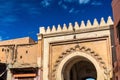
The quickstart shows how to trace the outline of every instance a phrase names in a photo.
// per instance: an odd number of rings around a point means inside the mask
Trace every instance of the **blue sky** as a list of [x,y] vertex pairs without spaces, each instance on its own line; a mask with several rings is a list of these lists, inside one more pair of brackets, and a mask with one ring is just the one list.
[[29,36],[33,38],[35,40],[37,40],[37,36],[36,35],[39,31],[39,27],[41,26],[45,26],[45,27],[54,25],[57,26],[58,24],[62,25],[65,23],[68,25],[69,22],[73,23],[77,21],[79,23],[83,20],[86,22],[89,18],[93,23],[93,19],[96,18],[97,18],[99,22],[101,17],[104,17],[106,21],[108,16],[112,16],[111,0],[0,0],[0,40],[5,40],[9,39],[18,38]]

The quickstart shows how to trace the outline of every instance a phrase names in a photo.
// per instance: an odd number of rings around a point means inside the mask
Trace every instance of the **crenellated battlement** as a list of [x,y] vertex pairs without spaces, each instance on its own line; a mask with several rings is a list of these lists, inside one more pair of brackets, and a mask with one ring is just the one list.
[[46,34],[57,33],[62,32],[73,31],[73,29],[77,30],[90,28],[99,27],[103,27],[113,25],[113,21],[110,16],[109,16],[107,20],[107,21],[106,23],[104,19],[102,16],[100,23],[99,23],[95,17],[95,20],[94,18],[93,25],[89,19],[85,25],[85,22],[83,21],[82,20],[79,26],[78,22],[75,22],[74,26],[72,23],[69,23],[68,27],[66,24],[63,24],[63,28],[61,25],[58,25],[57,27],[53,25],[51,29],[49,25],[46,30],[45,27],[40,27],[40,34]]

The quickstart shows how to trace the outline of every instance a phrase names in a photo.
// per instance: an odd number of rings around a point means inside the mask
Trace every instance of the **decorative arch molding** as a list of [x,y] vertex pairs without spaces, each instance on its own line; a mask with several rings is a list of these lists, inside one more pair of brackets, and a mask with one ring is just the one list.
[[[52,80],[56,80],[56,77],[57,69],[59,65],[64,58],[70,54],[75,54],[73,53],[77,51],[78,53],[78,51],[81,52],[85,53],[89,55],[95,59],[99,64],[100,67],[105,71],[107,68],[105,63],[101,57],[99,56],[101,55],[99,55],[94,51],[91,49],[84,46],[82,46],[76,45],[75,47],[67,49],[67,50],[60,55],[56,61],[52,71]],[[106,75],[106,74],[105,73],[105,75]]]

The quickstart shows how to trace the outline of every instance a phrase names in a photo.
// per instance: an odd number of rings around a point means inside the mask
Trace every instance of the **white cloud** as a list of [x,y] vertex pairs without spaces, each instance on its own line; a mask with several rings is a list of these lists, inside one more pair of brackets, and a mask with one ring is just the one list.
[[79,0],[79,4],[88,4],[90,1],[91,0]]
[[62,7],[63,9],[67,9],[68,8],[67,5],[66,5],[61,1],[63,0],[60,0],[58,3],[58,5]]
[[69,10],[69,14],[70,13],[74,12],[74,8],[72,8]]
[[91,5],[95,5],[98,6],[103,4],[100,2],[95,1],[91,3]]
[[2,36],[0,36],[0,41],[2,41]]
[[42,2],[41,0],[41,4],[43,7],[47,7],[51,5],[50,4],[51,0],[43,0]]
[[62,4],[62,8],[67,9],[67,6],[64,4]]
[[76,13],[74,14],[79,13],[79,10],[74,9],[76,8],[71,8],[69,11],[69,13]]
[[[79,10],[77,7],[74,7],[74,6],[69,6],[71,5],[74,4],[74,3],[77,4],[78,7],[81,7],[79,5],[86,5],[86,4],[90,6],[94,5],[94,6],[102,5],[103,3],[101,1],[98,1],[98,0],[60,0],[58,1],[58,5],[69,12],[69,13],[75,13],[75,14],[81,12],[84,13],[85,12],[85,10]],[[69,5],[69,4],[71,4]]]
[[60,0],[58,3],[58,5],[61,5],[62,3],[62,1]]

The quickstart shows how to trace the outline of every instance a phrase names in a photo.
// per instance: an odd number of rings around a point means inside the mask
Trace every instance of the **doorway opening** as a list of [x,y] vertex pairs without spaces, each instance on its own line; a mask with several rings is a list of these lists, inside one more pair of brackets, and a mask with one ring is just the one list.
[[88,59],[82,57],[78,57],[73,59],[72,59],[69,61],[67,63],[63,69],[62,74],[63,72],[63,80],[96,80],[97,78],[97,73],[96,69],[93,64],[93,63],[88,60]]
[[0,63],[0,80],[6,80],[7,78],[7,73],[6,66],[7,68],[6,64]]
[[94,78],[88,77],[90,78],[86,78],[85,80],[97,80]]

